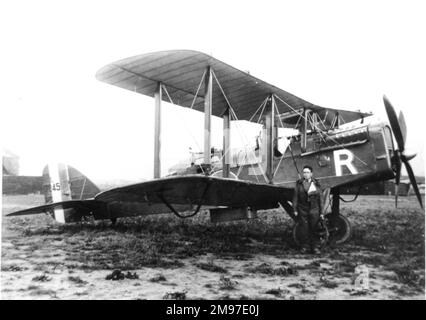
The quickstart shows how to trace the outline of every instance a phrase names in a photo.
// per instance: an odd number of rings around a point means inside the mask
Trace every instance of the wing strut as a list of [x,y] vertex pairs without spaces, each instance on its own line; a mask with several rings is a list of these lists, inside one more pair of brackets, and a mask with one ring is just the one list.
[[161,82],[157,82],[157,88],[155,94],[155,112],[154,145],[154,179],[161,177],[161,110],[162,90],[162,86]]
[[231,157],[230,156],[230,138],[231,140],[230,132],[230,127],[231,123],[229,105],[223,115],[223,147],[222,168],[222,174],[224,178],[229,178],[230,172]]
[[274,112],[275,100],[273,95],[270,95],[269,106],[268,110],[266,114],[266,147],[267,145],[266,154],[266,175],[270,184],[273,184],[273,156],[274,140],[275,116]]
[[205,122],[204,129],[204,163],[210,166],[211,160],[211,128],[212,106],[212,93],[213,87],[212,76],[212,72],[210,67],[208,67],[206,73],[205,84],[204,107]]

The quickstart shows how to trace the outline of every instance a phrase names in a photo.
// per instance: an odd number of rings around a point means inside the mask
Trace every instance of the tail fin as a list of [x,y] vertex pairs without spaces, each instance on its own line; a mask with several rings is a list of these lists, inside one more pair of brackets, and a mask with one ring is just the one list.
[[[45,202],[47,204],[72,200],[82,200],[95,197],[94,196],[101,191],[95,184],[73,167],[60,163],[50,163],[43,169],[43,185],[42,189],[45,197]],[[61,207],[55,207],[53,210],[53,215],[56,221],[63,223],[68,222],[67,216],[69,216],[66,211],[68,210]]]

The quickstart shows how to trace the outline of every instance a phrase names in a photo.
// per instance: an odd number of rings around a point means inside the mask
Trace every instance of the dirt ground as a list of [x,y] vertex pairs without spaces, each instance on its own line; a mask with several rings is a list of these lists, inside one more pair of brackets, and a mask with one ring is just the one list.
[[[220,224],[210,224],[207,212],[185,221],[170,215],[122,219],[112,228],[109,221],[87,222],[80,224],[60,225],[45,215],[5,218],[6,213],[44,203],[41,195],[25,196],[3,196],[1,283],[2,299],[297,299],[425,299],[425,241],[424,237],[425,217],[414,197],[400,197],[399,208],[395,210],[393,197],[361,196],[354,203],[342,203],[342,212],[352,223],[353,233],[349,242],[338,247],[326,247],[320,255],[300,254],[292,241],[292,221],[279,209],[260,212],[258,219]],[[360,291],[354,283],[354,270],[359,265],[365,265],[369,272],[369,288]]]

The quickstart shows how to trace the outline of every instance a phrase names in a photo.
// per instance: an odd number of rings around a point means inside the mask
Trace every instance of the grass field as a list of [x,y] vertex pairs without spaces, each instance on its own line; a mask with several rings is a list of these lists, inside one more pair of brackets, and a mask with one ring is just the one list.
[[[414,197],[400,197],[399,208],[394,209],[394,197],[378,196],[360,196],[356,202],[342,204],[342,213],[352,222],[353,234],[349,242],[339,247],[326,247],[321,255],[301,255],[293,244],[292,235],[293,222],[280,209],[260,212],[258,219],[220,224],[210,224],[208,213],[203,212],[193,218],[182,220],[172,215],[164,215],[122,219],[112,228],[109,221],[89,222],[81,224],[60,225],[45,215],[5,218],[5,214],[23,208],[44,203],[40,195],[25,196],[3,196],[2,254],[1,279],[3,299],[49,299],[147,299],[178,298],[195,299],[424,299],[425,267],[424,211],[420,209]],[[353,282],[355,268],[363,263],[369,270],[369,290],[356,291]],[[123,274],[122,280],[114,281],[105,278],[116,269],[116,275]],[[127,272],[138,277],[125,277]]]

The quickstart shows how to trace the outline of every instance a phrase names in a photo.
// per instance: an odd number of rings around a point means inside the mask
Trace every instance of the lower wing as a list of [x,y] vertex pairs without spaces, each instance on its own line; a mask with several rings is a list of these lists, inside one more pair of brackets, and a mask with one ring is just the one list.
[[97,219],[105,219],[123,216],[131,216],[135,215],[173,212],[179,215],[178,211],[196,208],[195,213],[202,207],[213,208],[236,208],[249,207],[254,210],[276,208],[280,204],[292,199],[294,189],[271,185],[231,179],[198,175],[190,176],[178,176],[168,177],[116,188],[97,194],[94,199],[82,200],[72,200],[53,203],[18,211],[6,216],[16,216],[45,213],[50,213],[59,222],[77,222],[83,216],[92,215]]
[[113,189],[101,193],[95,196],[95,200],[108,203],[115,201],[156,203],[184,205],[194,205],[218,207],[250,207],[256,209],[264,209],[278,207],[278,202],[290,200],[293,194],[293,189],[266,184],[262,184],[246,181],[199,175],[191,175],[189,176],[176,176],[153,180],[136,184]]

